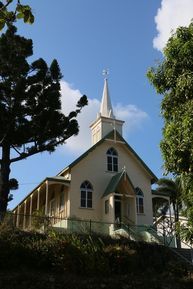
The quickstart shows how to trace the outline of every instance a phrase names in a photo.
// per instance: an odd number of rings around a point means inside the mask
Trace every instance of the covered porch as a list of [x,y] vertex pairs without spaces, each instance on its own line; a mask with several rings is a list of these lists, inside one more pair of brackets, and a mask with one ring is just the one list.
[[25,230],[33,228],[35,220],[42,218],[49,217],[53,225],[61,218],[67,218],[69,215],[69,192],[70,180],[67,180],[63,177],[55,177],[49,178],[49,177],[44,180],[14,209],[13,212],[15,216],[15,223],[16,227],[19,227]]

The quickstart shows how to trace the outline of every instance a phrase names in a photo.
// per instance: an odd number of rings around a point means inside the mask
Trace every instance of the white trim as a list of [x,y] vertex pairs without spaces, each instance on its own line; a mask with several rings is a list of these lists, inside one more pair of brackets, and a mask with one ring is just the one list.
[[27,201],[25,199],[24,204],[24,214],[23,225],[23,229],[25,229],[26,225],[26,207],[27,209],[26,204]]
[[[110,142],[114,142],[114,139],[105,139],[105,141]],[[122,141],[116,140],[116,143],[125,144],[126,144],[126,143]]]
[[16,226],[19,227],[20,215],[19,216],[20,212],[20,205],[18,205],[17,209],[17,213]]
[[48,211],[48,182],[46,179],[46,193],[45,206],[45,214],[47,217]]
[[120,197],[124,196],[124,194],[114,193],[112,194],[115,196],[120,196]]
[[37,191],[37,210],[39,210],[40,206],[40,186]]

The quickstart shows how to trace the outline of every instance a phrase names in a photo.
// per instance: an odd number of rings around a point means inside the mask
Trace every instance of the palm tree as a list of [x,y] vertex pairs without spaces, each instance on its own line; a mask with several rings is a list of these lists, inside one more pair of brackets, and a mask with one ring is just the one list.
[[157,223],[157,222],[159,218],[159,217],[164,216],[165,216],[169,208],[169,204],[168,200],[167,200],[162,197],[156,197],[152,199],[153,207],[153,215],[155,219],[155,223]]
[[[182,185],[181,177],[179,176],[177,176],[174,180],[172,179],[162,178],[158,180],[157,184],[158,186],[155,190],[157,194],[166,195],[170,197],[170,202],[173,208],[174,216],[174,220],[175,228],[179,221],[179,211],[181,207]],[[176,242],[178,249],[180,246],[180,239],[179,234],[180,233],[176,232]],[[166,204],[164,210],[166,211],[167,206],[169,208],[168,204]]]

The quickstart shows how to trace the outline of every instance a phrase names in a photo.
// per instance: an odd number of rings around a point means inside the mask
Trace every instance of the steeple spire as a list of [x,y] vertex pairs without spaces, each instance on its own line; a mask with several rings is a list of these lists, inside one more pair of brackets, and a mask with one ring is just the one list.
[[114,116],[112,107],[110,98],[109,93],[107,77],[105,77],[104,82],[104,86],[102,98],[100,110],[100,115],[106,117],[111,118],[115,118],[115,116]]
[[97,119],[92,123],[90,127],[92,132],[92,146],[103,138],[109,133],[114,131],[114,137],[113,141],[117,140],[116,139],[116,132],[118,132],[121,136],[122,134],[122,128],[124,121],[119,120],[114,117],[113,111],[109,94],[107,77],[108,73],[108,70],[103,70],[103,75],[105,76],[104,83],[103,93],[102,98],[100,110],[100,113],[97,114]]

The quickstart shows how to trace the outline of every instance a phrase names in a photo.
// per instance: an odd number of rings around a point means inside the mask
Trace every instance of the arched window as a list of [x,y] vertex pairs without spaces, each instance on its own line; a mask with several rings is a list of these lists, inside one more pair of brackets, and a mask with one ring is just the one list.
[[89,181],[85,181],[81,184],[80,188],[81,194],[80,206],[83,208],[92,208],[92,196],[93,188]]
[[139,214],[143,214],[144,212],[144,195],[142,191],[139,187],[137,187],[135,188],[136,196],[136,205],[137,213]]
[[110,150],[109,148],[106,154],[107,156],[107,170],[113,172],[117,172],[118,170],[118,156],[117,152],[114,148],[110,148]]

